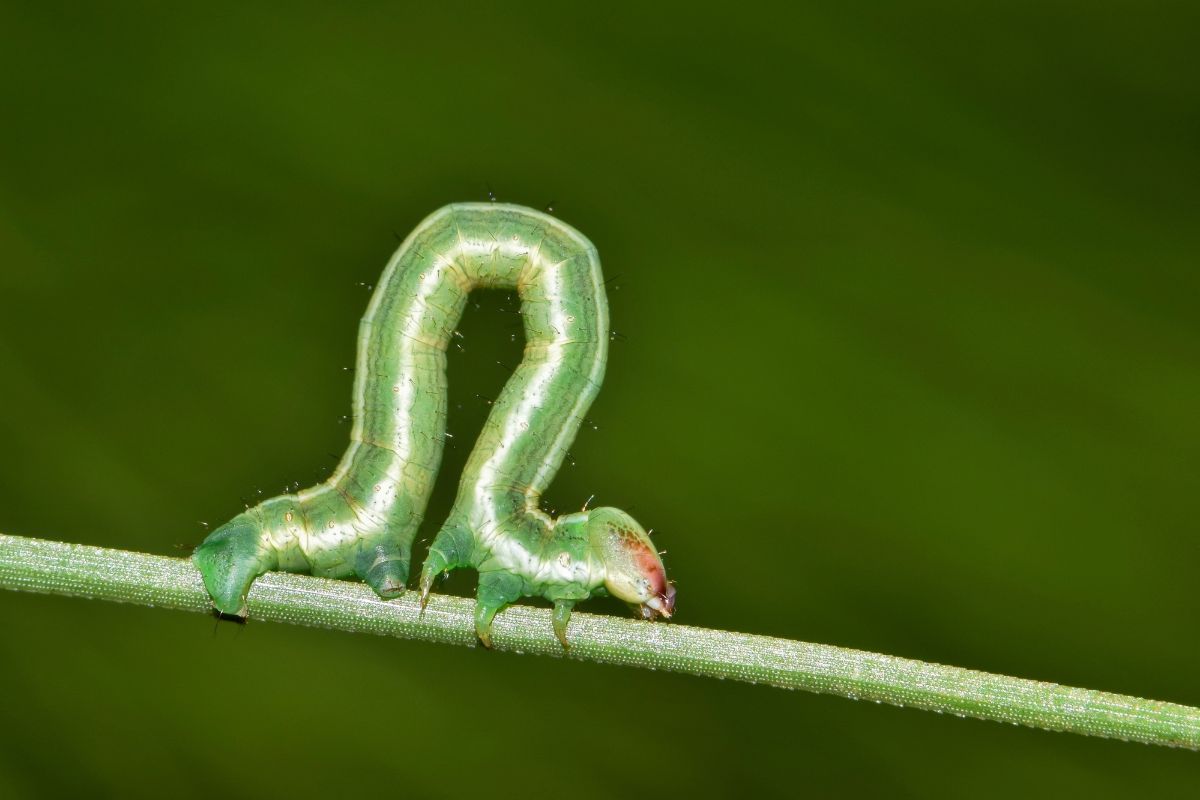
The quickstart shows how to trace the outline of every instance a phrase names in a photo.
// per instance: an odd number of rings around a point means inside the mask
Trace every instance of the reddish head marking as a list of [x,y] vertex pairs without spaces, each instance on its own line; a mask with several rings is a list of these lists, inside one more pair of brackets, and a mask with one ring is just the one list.
[[665,569],[657,552],[647,537],[623,531],[623,542],[641,576],[647,581],[655,599],[657,607],[643,605],[643,615],[651,619],[660,614],[665,617],[670,617],[674,612],[675,587],[667,581]]

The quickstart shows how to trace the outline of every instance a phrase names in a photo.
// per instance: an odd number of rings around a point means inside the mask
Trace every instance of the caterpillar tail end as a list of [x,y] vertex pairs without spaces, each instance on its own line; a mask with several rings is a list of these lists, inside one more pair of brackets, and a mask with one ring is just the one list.
[[246,596],[252,583],[258,576],[275,567],[277,559],[274,552],[266,542],[258,525],[244,516],[239,516],[211,533],[194,551],[192,560],[199,570],[205,586],[218,612],[224,615],[246,618],[247,613]]

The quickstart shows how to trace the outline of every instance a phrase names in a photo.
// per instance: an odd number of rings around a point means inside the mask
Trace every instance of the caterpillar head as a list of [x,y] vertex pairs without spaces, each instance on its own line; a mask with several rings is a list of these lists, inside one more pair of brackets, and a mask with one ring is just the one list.
[[626,602],[637,606],[643,618],[652,619],[660,615],[667,619],[673,614],[675,602],[675,586],[667,581],[665,570],[658,553],[648,535],[634,519],[624,512],[614,508],[597,508],[588,512],[587,525],[589,542],[602,561],[605,569],[605,586],[610,594]]

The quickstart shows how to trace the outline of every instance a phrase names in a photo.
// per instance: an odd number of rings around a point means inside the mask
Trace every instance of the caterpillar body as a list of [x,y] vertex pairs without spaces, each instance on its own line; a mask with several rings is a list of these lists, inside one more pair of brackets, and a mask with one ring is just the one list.
[[385,599],[401,595],[408,580],[413,541],[441,463],[447,407],[446,349],[472,289],[515,289],[520,299],[525,339],[524,356],[495,402],[464,470],[451,513],[432,543],[418,583],[424,603],[438,575],[466,566],[479,570],[475,623],[480,640],[489,647],[494,614],[522,596],[540,596],[554,602],[554,629],[565,648],[567,623],[575,602],[606,592],[636,606],[646,619],[673,614],[675,590],[646,531],[624,511],[602,507],[552,518],[540,509],[539,500],[560,466],[604,377],[609,333],[607,305],[597,250],[581,233],[553,217],[522,206],[493,203],[451,204],[431,214],[404,240],[387,265],[360,324],[353,396],[353,425],[349,446],[330,478],[315,487],[266,500],[213,531],[192,555],[218,612],[245,617],[248,588],[257,576],[274,569],[338,578],[357,576]]

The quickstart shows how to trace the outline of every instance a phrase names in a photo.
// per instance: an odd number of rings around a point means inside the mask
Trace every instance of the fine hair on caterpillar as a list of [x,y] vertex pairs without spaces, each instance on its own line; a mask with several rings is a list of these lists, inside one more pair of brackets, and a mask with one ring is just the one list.
[[561,465],[603,380],[610,338],[605,285],[595,247],[578,231],[544,212],[494,201],[448,205],[429,216],[401,243],[376,284],[359,329],[349,447],[328,479],[310,488],[263,500],[212,532],[193,554],[218,613],[245,616],[248,587],[258,575],[270,570],[308,572],[325,577],[360,577],[384,599],[403,593],[409,576],[413,539],[422,520],[448,437],[446,355],[470,293],[478,288],[516,291],[525,342],[522,360],[514,369],[496,399],[463,471],[454,505],[431,545],[418,582],[423,603],[439,575],[464,566],[479,570],[475,623],[480,640],[490,646],[492,619],[499,610],[523,596],[540,596],[554,603],[554,629],[565,648],[568,621],[575,602],[606,593],[632,604],[646,620],[673,614],[675,593],[647,532],[626,512],[604,506],[555,517],[540,509],[540,499]]

